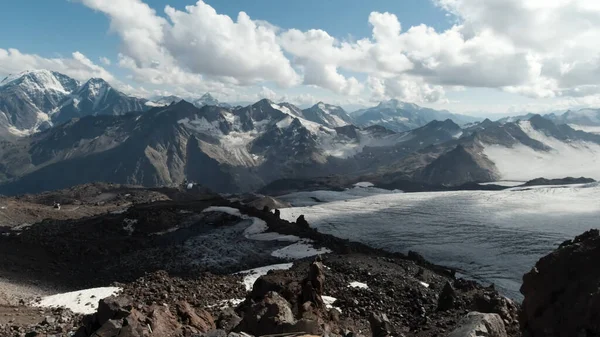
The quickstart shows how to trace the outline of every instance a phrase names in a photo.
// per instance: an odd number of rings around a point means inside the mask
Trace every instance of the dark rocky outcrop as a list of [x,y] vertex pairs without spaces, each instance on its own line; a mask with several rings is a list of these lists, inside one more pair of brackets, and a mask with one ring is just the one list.
[[553,179],[537,178],[526,182],[522,186],[527,186],[550,185],[560,185],[579,184],[583,184],[592,183],[596,181],[590,178],[580,177],[579,178],[569,177],[560,179]]
[[559,337],[576,336],[600,336],[600,289],[598,285],[600,281],[600,234],[597,229],[588,231],[572,240],[566,241],[555,251],[539,260],[531,271],[524,276],[521,292],[524,296],[522,312],[520,319],[521,327],[524,336],[530,337],[549,336]]
[[456,292],[451,283],[447,281],[442,290],[440,294],[438,301],[438,310],[441,311],[445,311],[453,308],[455,304],[456,298]]

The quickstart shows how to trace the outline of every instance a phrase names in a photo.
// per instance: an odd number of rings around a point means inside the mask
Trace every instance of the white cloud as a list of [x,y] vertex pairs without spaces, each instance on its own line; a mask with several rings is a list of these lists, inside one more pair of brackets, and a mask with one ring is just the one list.
[[186,6],[183,12],[168,6],[164,9],[167,18],[159,17],[154,10],[140,0],[80,0],[87,6],[104,13],[111,19],[111,30],[119,34],[123,41],[120,65],[134,71],[136,79],[166,84],[197,85],[205,76],[214,78],[219,81],[245,85],[265,81],[272,81],[283,87],[288,87],[298,83],[299,78],[277,43],[275,27],[251,20],[246,13],[240,12],[236,21],[225,15],[218,14],[213,8],[200,0],[194,5]]
[[107,66],[110,66],[112,62],[111,61],[111,60],[106,57],[100,57],[100,59],[101,63],[102,63]]
[[0,48],[0,74],[6,75],[18,73],[27,70],[42,69],[46,69],[59,72],[67,75],[79,80],[85,81],[93,77],[99,77],[111,82],[118,82],[113,75],[101,66],[94,63],[88,58],[80,52],[75,52],[69,57],[45,58],[35,54],[25,54],[16,49],[10,49],[6,50]]
[[277,93],[272,90],[268,88],[263,86],[261,89],[261,91],[259,93],[259,99],[266,98],[270,100],[275,100],[277,97]]
[[[425,24],[404,28],[395,14],[374,12],[366,18],[372,29],[370,36],[356,40],[335,38],[323,30],[283,29],[240,12],[235,19],[218,13],[209,5],[200,1],[181,10],[166,6],[160,15],[141,0],[79,0],[87,6],[109,16],[111,30],[120,36],[123,43],[117,64],[129,71],[130,78],[145,85],[174,87],[179,91],[198,92],[222,92],[224,97],[234,97],[245,87],[255,88],[250,95],[276,97],[284,93],[284,89],[301,84],[330,90],[330,97],[346,96],[351,102],[396,98],[413,102],[442,104],[447,101],[446,93],[458,88],[491,88],[542,100],[583,101],[600,93],[600,14],[600,2],[587,0],[431,0],[457,19],[453,26],[441,32]],[[282,91],[277,93],[260,90],[266,82],[278,84]],[[306,102],[315,97],[310,95],[300,100]]]

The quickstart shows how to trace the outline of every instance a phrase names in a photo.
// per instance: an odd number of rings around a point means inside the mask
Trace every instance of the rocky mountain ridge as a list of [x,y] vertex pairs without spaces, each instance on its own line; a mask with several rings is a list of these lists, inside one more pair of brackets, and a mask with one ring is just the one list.
[[44,130],[73,118],[91,115],[119,115],[129,112],[146,110],[146,100],[128,96],[114,88],[108,83],[102,79],[94,78],[82,83],[60,73],[46,70],[28,71],[5,78],[0,84],[0,127],[4,127],[0,132],[9,133],[20,136],[30,134]]

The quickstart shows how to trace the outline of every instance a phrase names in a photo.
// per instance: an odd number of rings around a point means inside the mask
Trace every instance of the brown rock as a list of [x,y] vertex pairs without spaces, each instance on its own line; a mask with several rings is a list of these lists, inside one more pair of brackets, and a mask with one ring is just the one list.
[[128,298],[120,296],[110,296],[99,301],[96,316],[96,323],[101,326],[106,322],[111,319],[119,320],[124,318],[128,316],[131,312],[132,308],[131,300]]
[[177,304],[177,311],[178,315],[183,323],[191,326],[195,328],[200,332],[205,333],[211,330],[216,329],[216,325],[213,318],[209,313],[202,309],[195,309],[191,307],[189,303],[182,301]]
[[165,337],[176,336],[180,335],[181,325],[177,320],[171,313],[167,307],[155,305],[150,310],[149,318],[153,336],[163,336]]
[[118,336],[119,337],[146,337],[150,335],[150,332],[148,328],[148,324],[146,322],[147,318],[145,316],[135,309],[132,309],[131,314],[123,319],[123,326]]

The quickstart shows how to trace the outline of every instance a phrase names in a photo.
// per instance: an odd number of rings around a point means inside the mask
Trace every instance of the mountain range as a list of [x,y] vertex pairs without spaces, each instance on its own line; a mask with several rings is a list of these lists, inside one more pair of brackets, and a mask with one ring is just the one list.
[[[236,192],[256,190],[276,180],[292,178],[311,178],[334,175],[363,179],[391,187],[395,181],[409,181],[453,186],[471,182],[485,182],[505,179],[526,180],[539,177],[560,178],[569,175],[600,178],[597,166],[600,155],[600,135],[579,130],[571,125],[591,127],[596,120],[593,110],[556,117],[532,115],[525,119],[473,122],[445,111],[436,111],[393,100],[379,104],[379,113],[373,108],[349,114],[339,107],[320,102],[305,110],[288,103],[277,103],[264,99],[245,107],[234,107],[222,104],[206,93],[201,102],[189,102],[174,96],[148,101],[127,96],[100,79],[92,79],[82,84],[58,73],[39,71],[5,79],[0,87],[1,124],[14,136],[0,141],[0,194],[14,194],[62,188],[81,183],[101,181],[152,186],[172,185],[193,181],[220,192]],[[371,124],[366,114],[376,118],[393,115],[397,117],[380,124]],[[415,126],[401,132],[399,123]]]
[[104,79],[94,78],[82,83],[60,73],[44,70],[38,70],[21,73],[15,76],[9,76],[0,82],[0,125],[13,134],[22,135],[29,134],[46,129],[57,123],[65,122],[72,118],[90,115],[118,115],[133,111],[143,111],[147,109],[145,105],[146,100],[128,96],[112,87]]

